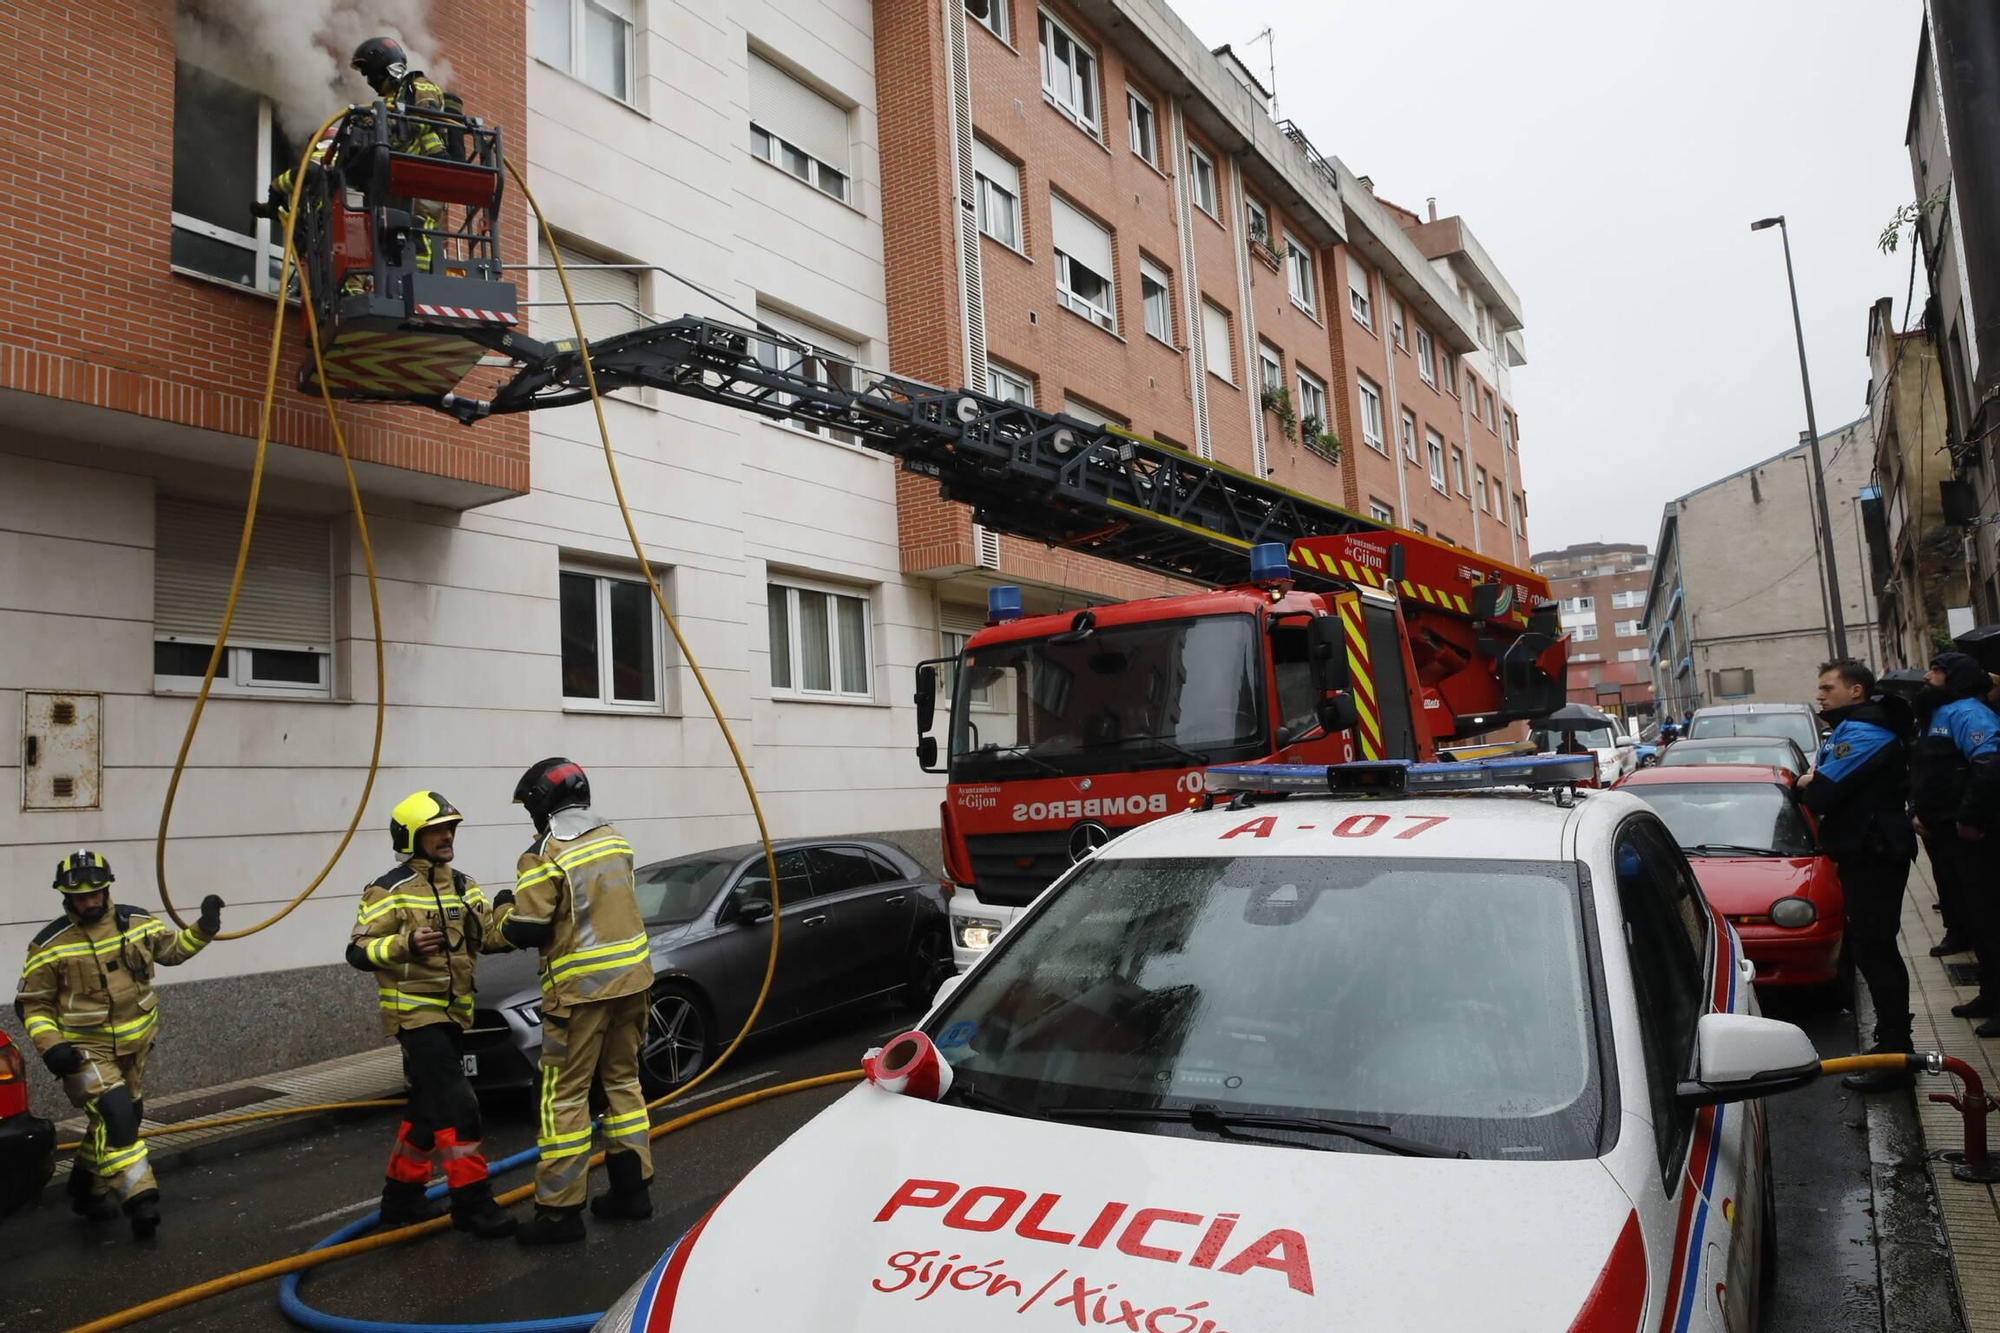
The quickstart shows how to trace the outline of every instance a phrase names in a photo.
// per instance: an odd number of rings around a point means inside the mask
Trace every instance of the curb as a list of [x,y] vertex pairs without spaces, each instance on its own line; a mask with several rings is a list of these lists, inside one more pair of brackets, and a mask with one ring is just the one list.
[[[1889,1096],[1864,1097],[1870,1164],[1870,1207],[1877,1262],[1878,1292],[1884,1333],[1962,1333],[1966,1329],[1955,1257],[1947,1238],[1932,1168],[1917,1113],[1914,1089]],[[1873,1028],[1874,1008],[1864,982],[1856,976],[1853,1007],[1857,1049],[1867,1049],[1862,1035]]]

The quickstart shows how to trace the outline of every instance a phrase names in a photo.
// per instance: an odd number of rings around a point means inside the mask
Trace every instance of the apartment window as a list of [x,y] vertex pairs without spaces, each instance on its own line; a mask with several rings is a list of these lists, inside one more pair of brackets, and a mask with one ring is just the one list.
[[981,141],[974,139],[974,152],[977,224],[980,231],[1011,249],[1022,251],[1020,204],[1021,187],[1018,167]]
[[1454,446],[1450,455],[1452,487],[1455,493],[1461,496],[1467,494],[1463,451]]
[[275,175],[296,166],[298,154],[268,99],[195,65],[175,63],[174,148],[171,212],[170,264],[262,292],[275,292],[282,263],[282,243],[268,220],[254,218],[249,211]]
[[1268,342],[1259,339],[1260,387],[1265,393],[1284,389],[1284,377],[1282,352]]
[[1406,347],[1406,339],[1404,311],[1400,300],[1391,296],[1389,300],[1391,315],[1392,338],[1396,346],[1401,349]]
[[1169,346],[1173,345],[1172,330],[1171,286],[1168,273],[1150,260],[1141,258],[1142,303],[1145,332]]
[[1350,297],[1350,309],[1355,319],[1365,327],[1372,329],[1372,306],[1368,273],[1350,253],[1346,260],[1346,267]]
[[1595,610],[1595,601],[1593,596],[1579,596],[1568,599],[1564,599],[1561,603],[1560,610],[1562,615],[1585,614],[1593,614]]
[[869,699],[873,696],[870,665],[870,606],[867,598],[821,586],[773,582],[766,586],[770,645],[770,684],[775,695]]
[[1591,642],[1597,640],[1599,636],[1598,626],[1592,623],[1575,626],[1569,631],[1574,642]]
[[1481,512],[1488,512],[1487,474],[1485,468],[1475,466],[1474,498],[1478,508]]
[[1154,109],[1150,101],[1136,91],[1128,88],[1128,126],[1132,151],[1150,164],[1158,165],[1157,139],[1157,122]]
[[1618,662],[1642,662],[1648,660],[1649,651],[1646,647],[1620,650],[1617,658]]
[[987,0],[983,6],[968,3],[965,10],[975,21],[985,27],[1004,42],[1010,41],[1009,0]]
[[535,0],[535,55],[542,61],[579,78],[596,89],[622,101],[631,101],[634,0]]
[[1053,106],[1093,136],[1100,134],[1096,54],[1045,10],[1038,15],[1042,85],[1045,97]]
[[751,153],[836,199],[849,203],[851,150],[848,111],[753,53],[749,56],[750,141]]
[[1369,501],[1369,515],[1373,521],[1387,525],[1394,525],[1394,511],[1390,506],[1379,500],[1371,497]]
[[1414,413],[1406,409],[1402,411],[1399,425],[1401,447],[1405,458],[1412,463],[1419,461],[1418,434],[1418,423]]
[[1495,426],[1495,401],[1491,389],[1482,391],[1483,404],[1485,418],[1489,427]]
[[1646,591],[1642,589],[1613,592],[1612,603],[1613,607],[1619,609],[1630,609],[1644,607],[1646,600]]
[[1246,197],[1246,228],[1250,239],[1266,246],[1271,246],[1272,234],[1268,211],[1262,203],[1254,198]]
[[1325,384],[1301,368],[1297,373],[1297,398],[1296,411],[1308,447],[1321,448],[1317,436],[1329,429],[1328,408]]
[[1635,619],[1627,619],[1615,623],[1614,628],[1615,637],[1637,637],[1643,635],[1644,631],[1642,621]]
[[1434,347],[1430,333],[1420,325],[1417,330],[1417,350],[1416,357],[1420,375],[1424,382],[1436,387],[1436,373]]
[[1191,142],[1189,143],[1190,189],[1193,202],[1212,217],[1218,216],[1216,175],[1213,161],[1203,149]]
[[1384,435],[1382,399],[1378,388],[1366,378],[1357,376],[1361,410],[1361,420],[1364,442],[1379,453],[1387,454]]
[[657,710],[663,705],[661,645],[656,604],[644,579],[565,569],[559,577],[563,696],[566,701],[609,707]]
[[1419,520],[1412,520],[1410,524],[1411,530],[1419,535],[1429,535],[1429,529],[1426,523]]
[[[592,340],[635,330],[655,322],[646,311],[644,300],[644,275],[637,267],[616,267],[621,261],[610,255],[558,241],[556,252],[564,267],[585,339]],[[538,307],[531,316],[539,336],[566,338],[575,336],[575,324],[565,303],[545,238],[537,237],[537,255],[543,268],[537,276],[539,293],[552,304]]]
[[1511,450],[1516,447],[1514,429],[1515,425],[1513,415],[1502,408],[1501,417],[1501,431],[1503,446]]
[[1430,482],[1434,489],[1447,493],[1445,462],[1445,446],[1442,438],[1435,430],[1426,430],[1426,442],[1428,454],[1428,470]]
[[1316,316],[1316,287],[1312,254],[1288,233],[1285,237],[1287,281],[1289,296],[1293,303],[1310,315]]
[[988,361],[988,388],[991,396],[1004,402],[1030,407],[1034,407],[1034,391],[1032,381],[1026,376],[994,362]]
[[1205,363],[1209,373],[1225,381],[1233,382],[1233,362],[1230,331],[1230,316],[1226,311],[1205,298],[1202,303]]
[[[241,594],[212,692],[330,697],[333,586],[330,521],[322,517],[263,512],[258,515]],[[197,691],[214,648],[234,568],[242,520],[240,509],[161,495],[155,501],[154,669],[156,690]]]
[[[970,639],[977,631],[970,626],[979,623],[975,620],[968,623],[961,620],[960,627],[945,627],[940,630],[941,656],[961,660]],[[995,707],[995,684],[988,684],[968,689],[968,705],[972,710],[992,711]],[[955,664],[948,679],[949,687],[939,701],[941,713],[949,710],[943,707],[958,685],[958,670]],[[975,613],[960,612],[969,617]]]
[[[841,390],[854,389],[857,348],[827,331],[777,312],[759,302],[757,309],[760,330],[774,336],[758,339],[755,348],[756,359],[767,368],[783,371]],[[808,421],[788,419],[781,423],[789,428],[849,444],[858,444],[858,437],[851,432]],[[792,401],[785,395],[776,395],[777,403]]]
[[1525,524],[1526,512],[1524,498],[1518,493],[1513,494],[1514,522],[1517,533],[1525,536]]
[[1126,418],[1113,415],[1080,398],[1065,393],[1063,408],[1064,414],[1093,427],[1104,428],[1114,426],[1125,427],[1130,425]]
[[1454,395],[1458,394],[1457,369],[1455,354],[1447,353],[1439,358],[1443,384],[1446,390]]
[[1060,305],[1108,330],[1117,331],[1112,277],[1113,269],[1111,233],[1060,198],[1051,196],[1053,249],[1055,253],[1057,294]]

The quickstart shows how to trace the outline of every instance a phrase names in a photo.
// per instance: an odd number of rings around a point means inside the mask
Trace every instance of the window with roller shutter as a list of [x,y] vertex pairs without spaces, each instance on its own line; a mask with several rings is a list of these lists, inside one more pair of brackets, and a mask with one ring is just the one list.
[[[644,272],[636,268],[619,267],[624,261],[559,240],[557,247],[587,341],[639,329],[654,322],[644,310]],[[541,263],[534,320],[536,336],[552,339],[574,337],[574,322],[564,298],[563,287],[543,239],[537,244]]]
[[[330,696],[333,592],[330,521],[324,517],[259,511],[249,559],[213,692]],[[199,688],[225,611],[240,538],[241,510],[162,495],[155,504],[155,689],[173,691]]]
[[1056,262],[1056,282],[1059,303],[1067,309],[1115,333],[1117,326],[1113,270],[1113,245],[1111,233],[1058,196],[1051,196],[1052,245]]
[[848,111],[754,53],[749,55],[750,147],[753,154],[836,199],[851,203],[851,143]]

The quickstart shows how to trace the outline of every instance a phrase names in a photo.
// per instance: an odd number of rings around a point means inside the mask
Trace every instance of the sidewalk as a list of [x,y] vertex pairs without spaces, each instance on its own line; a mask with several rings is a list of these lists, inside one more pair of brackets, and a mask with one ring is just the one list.
[[[2000,1192],[1995,1186],[1957,1180],[1936,1154],[1963,1146],[1963,1118],[1951,1107],[1924,1100],[1929,1092],[1957,1091],[1957,1080],[1947,1077],[1919,1078],[1917,1108],[1957,1280],[1968,1333],[2000,1333]],[[1989,1093],[2000,1087],[2000,1040],[1983,1040],[1973,1035],[1974,1021],[1951,1017],[1950,1007],[1975,997],[1975,985],[1954,985],[1945,964],[1970,967],[1970,953],[1940,960],[1929,957],[1927,950],[1943,936],[1942,920],[1931,906],[1936,896],[1925,861],[1920,855],[1906,895],[1900,939],[1910,973],[1916,1049],[1934,1050],[1965,1060],[1978,1071]],[[1988,1118],[1989,1136],[2000,1136],[2000,1121]]]
[[[149,1155],[156,1166],[173,1166],[202,1147],[227,1139],[293,1132],[312,1116],[280,1117],[161,1135],[173,1126],[228,1116],[333,1103],[400,1098],[405,1090],[399,1047],[392,1045],[311,1065],[157,1099],[148,1097],[141,1133],[149,1138]],[[70,1142],[80,1139],[85,1123],[80,1115],[57,1123],[57,1141]],[[54,1183],[59,1183],[68,1175],[72,1154],[59,1152]]]

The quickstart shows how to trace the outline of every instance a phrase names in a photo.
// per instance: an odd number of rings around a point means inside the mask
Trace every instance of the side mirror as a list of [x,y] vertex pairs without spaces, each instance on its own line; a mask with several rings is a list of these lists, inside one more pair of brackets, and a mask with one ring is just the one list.
[[1314,688],[1323,694],[1347,691],[1351,686],[1351,673],[1347,650],[1346,635],[1341,616],[1337,614],[1313,617],[1306,625],[1308,655]]
[[774,908],[769,900],[758,898],[744,898],[737,903],[734,914],[736,919],[747,925],[761,925],[769,922],[774,917]]
[[930,735],[924,735],[919,738],[916,753],[922,770],[928,772],[937,771],[938,745],[936,738]]
[[1638,742],[1629,737],[1622,736],[1615,739],[1615,743],[1618,748],[1625,749],[1636,749]]
[[1400,544],[1391,544],[1388,549],[1386,560],[1388,581],[1393,585],[1399,585],[1404,581],[1405,565],[1405,553]]
[[934,663],[925,662],[916,667],[916,687],[914,698],[917,714],[917,727],[920,735],[929,732],[934,722],[936,694],[936,672]]
[[1819,1075],[1819,1056],[1807,1034],[1795,1024],[1758,1016],[1712,1013],[1701,1016],[1696,1027],[1697,1078],[1677,1085],[1676,1098],[1685,1106],[1704,1106],[1740,1102],[1804,1086]]
[[1345,692],[1322,698],[1316,705],[1315,718],[1324,734],[1331,735],[1353,728],[1358,720],[1358,706],[1352,694]]

